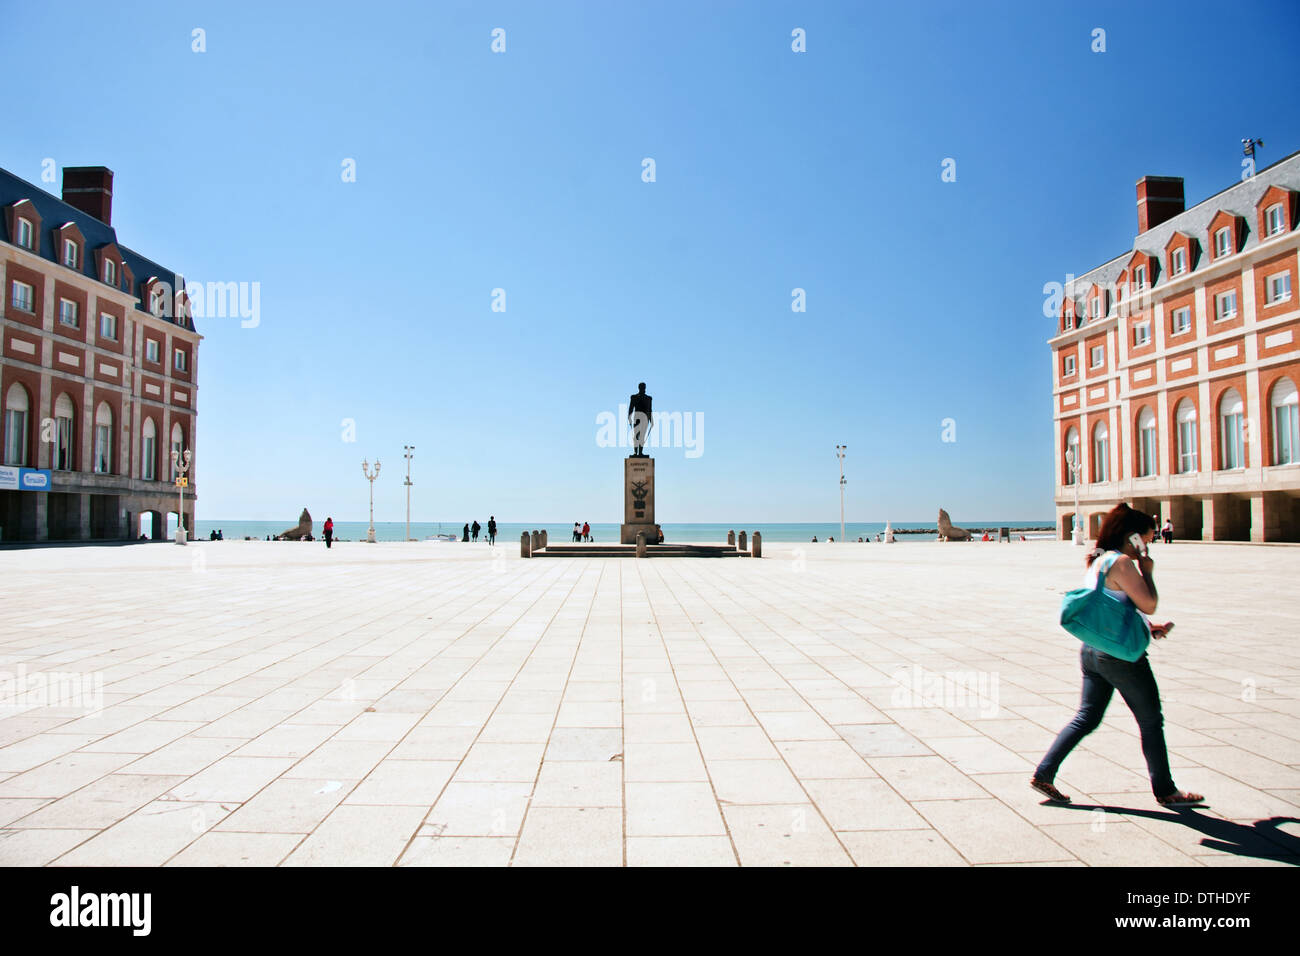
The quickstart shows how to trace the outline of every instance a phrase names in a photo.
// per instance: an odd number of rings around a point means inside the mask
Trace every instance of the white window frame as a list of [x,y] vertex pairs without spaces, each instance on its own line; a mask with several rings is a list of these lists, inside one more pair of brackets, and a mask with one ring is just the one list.
[[[108,340],[117,341],[117,316],[108,312],[100,312],[99,338],[110,339]],[[105,319],[109,320],[108,325],[109,331],[105,333]]]
[[[1192,326],[1191,321],[1191,309],[1187,305],[1173,310],[1171,314],[1171,323],[1172,335],[1178,335],[1190,332]],[[1180,314],[1185,317],[1185,323],[1180,325],[1179,318]]]
[[1090,369],[1104,368],[1106,360],[1106,346],[1104,344],[1090,347]]
[[1276,203],[1266,208],[1265,213],[1266,239],[1281,234],[1285,231],[1285,221],[1283,203]]
[[[1236,290],[1229,290],[1215,295],[1215,321],[1219,322],[1237,317],[1237,295]],[[1224,302],[1231,298],[1231,310],[1224,310]]]
[[64,240],[62,263],[67,267],[76,269],[80,260],[80,250],[79,245],[75,240],[66,238]]
[[145,343],[145,360],[156,364],[160,362],[160,345],[157,339],[146,338]]
[[1092,299],[1091,304],[1091,316],[1093,320],[1097,320],[1101,318],[1101,297],[1099,296]]
[[181,348],[175,347],[173,351],[173,371],[187,371],[187,359],[185,351]]
[[1148,344],[1151,340],[1151,322],[1148,320],[1134,324],[1134,346],[1139,347]]
[[[10,303],[14,308],[34,315],[34,287],[30,284],[14,278],[11,283]],[[26,289],[26,295],[21,297],[18,293],[20,289]]]
[[1266,278],[1266,302],[1270,304],[1289,300],[1291,296],[1291,287],[1290,274],[1289,270],[1271,275]]
[[1175,415],[1175,435],[1177,459],[1177,474],[1190,474],[1199,472],[1198,461],[1198,447],[1199,437],[1198,424],[1195,409],[1191,416],[1181,421],[1176,410]]
[[1133,279],[1133,291],[1138,292],[1143,291],[1146,287],[1146,283],[1147,275],[1145,266],[1138,266],[1134,268]]
[[[1073,450],[1074,468],[1078,469],[1078,473],[1081,477],[1083,473],[1081,455],[1081,449],[1078,430],[1072,425],[1066,436],[1066,452]],[[1067,456],[1066,465],[1066,486],[1076,485],[1075,473],[1070,467]]]
[[1226,226],[1216,231],[1214,237],[1215,255],[1216,259],[1228,255],[1232,254],[1232,248],[1231,228]]
[[1108,429],[1105,434],[1099,436],[1094,428],[1093,443],[1093,455],[1094,481],[1098,483],[1108,482],[1110,478],[1110,447]]
[[16,235],[15,237],[17,245],[30,251],[33,249],[34,241],[34,225],[32,221],[23,217],[19,217],[17,221]]
[[1146,426],[1139,425],[1138,431],[1139,443],[1139,477],[1155,477],[1158,473],[1158,440],[1155,422],[1153,418]]
[[1270,399],[1270,412],[1273,426],[1272,445],[1272,465],[1300,465],[1300,407],[1295,400],[1295,392],[1291,391],[1290,400],[1279,402],[1276,393],[1283,387],[1280,381],[1274,385]]
[[[76,329],[80,329],[80,316],[79,305],[76,301],[61,297],[59,300],[59,324],[67,326]],[[71,306],[71,317],[72,321],[69,321],[65,312],[65,306]]]
[[1076,373],[1076,361],[1074,355],[1066,355],[1064,358],[1064,368],[1063,377],[1070,377]]
[[1186,254],[1184,249],[1177,248],[1171,251],[1171,266],[1170,271],[1173,276],[1182,275],[1186,270]]
[[103,281],[107,284],[117,287],[117,265],[112,259],[104,258],[104,274]]

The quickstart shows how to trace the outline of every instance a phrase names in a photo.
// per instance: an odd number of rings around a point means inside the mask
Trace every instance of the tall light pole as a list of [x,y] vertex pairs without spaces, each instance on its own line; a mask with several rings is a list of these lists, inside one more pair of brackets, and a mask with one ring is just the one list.
[[1084,545],[1083,529],[1079,514],[1079,474],[1082,462],[1076,462],[1074,446],[1070,444],[1066,452],[1066,463],[1071,476],[1071,480],[1074,487],[1074,512],[1072,516],[1073,528],[1072,538],[1074,545]]
[[363,460],[363,473],[370,483],[370,519],[367,540],[368,543],[375,543],[376,539],[373,518],[373,482],[378,477],[381,465],[377,458],[375,465],[373,474],[370,472],[367,460]]
[[836,445],[836,455],[839,461],[840,467],[840,477],[839,482],[840,488],[841,510],[841,543],[845,538],[844,505],[844,496],[846,480],[844,473],[844,459],[847,445]]
[[410,542],[410,501],[411,487],[412,483],[410,477],[410,463],[413,456],[414,446],[404,445],[404,455],[407,465],[407,472],[405,481],[406,491],[406,539]]
[[183,455],[173,448],[171,454],[175,483],[179,491],[178,514],[178,525],[174,538],[174,543],[178,545],[186,545],[186,531],[184,523],[184,512],[183,508],[184,490],[188,482],[186,474],[190,467],[192,459],[192,450],[188,449],[184,450]]

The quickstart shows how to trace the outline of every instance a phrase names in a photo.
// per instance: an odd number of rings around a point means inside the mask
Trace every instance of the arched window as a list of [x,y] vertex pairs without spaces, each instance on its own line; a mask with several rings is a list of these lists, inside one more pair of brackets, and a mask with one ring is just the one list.
[[145,480],[156,480],[157,474],[156,464],[157,456],[156,429],[152,418],[146,417],[142,426],[142,446],[141,477]]
[[1270,402],[1270,406],[1273,429],[1273,464],[1278,465],[1300,463],[1300,394],[1295,383],[1289,378],[1283,378],[1273,386]]
[[9,388],[5,397],[4,426],[4,464],[14,466],[27,466],[28,428],[29,402],[27,392],[21,385],[14,383]]
[[[174,423],[171,432],[171,449],[174,459],[178,459],[183,458],[184,444],[184,440],[183,431],[179,423]],[[174,460],[172,468],[172,479],[174,480],[180,475]]]
[[106,474],[111,473],[112,465],[112,454],[111,450],[113,417],[109,405],[105,402],[101,402],[97,408],[95,418],[93,472]]
[[[1072,426],[1067,432],[1066,445],[1066,460],[1065,465],[1066,485],[1075,485],[1075,470],[1081,467],[1080,444],[1078,429]],[[1073,470],[1070,464],[1072,458]]]
[[1109,444],[1108,427],[1103,421],[1095,426],[1093,433],[1093,466],[1094,482],[1105,482],[1110,480],[1109,469]]
[[56,425],[55,444],[55,453],[53,467],[57,470],[69,471],[74,469],[73,451],[74,447],[74,406],[68,394],[60,394],[56,400],[54,408]]
[[1139,444],[1139,477],[1148,477],[1158,474],[1157,440],[1155,416],[1149,406],[1144,406],[1140,412],[1137,421]]
[[1185,399],[1178,404],[1176,412],[1177,433],[1178,471],[1181,475],[1198,471],[1197,450],[1198,433],[1197,428],[1197,415],[1195,407],[1190,400]]
[[1229,388],[1220,399],[1219,423],[1220,429],[1220,466],[1222,470],[1244,468],[1243,439],[1243,423],[1244,407],[1240,394],[1234,389]]

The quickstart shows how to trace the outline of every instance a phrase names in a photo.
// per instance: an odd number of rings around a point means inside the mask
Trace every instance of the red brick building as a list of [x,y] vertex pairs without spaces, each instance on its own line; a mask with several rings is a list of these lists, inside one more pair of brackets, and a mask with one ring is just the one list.
[[[0,541],[164,538],[166,515],[178,510],[170,453],[195,448],[198,335],[193,326],[182,277],[120,244],[111,223],[113,173],[102,167],[65,168],[62,200],[0,169],[0,293],[3,297],[0,355]],[[193,463],[185,498],[185,527],[193,528]]]
[[[1057,334],[1052,338],[1056,476],[1055,501],[1060,537],[1070,537],[1076,489],[1088,535],[1095,535],[1102,515],[1120,501],[1173,522],[1176,537],[1210,540],[1300,541],[1300,420],[1296,392],[1300,381],[1300,298],[1297,294],[1300,198],[1300,153],[1296,153],[1186,210],[1181,178],[1147,176],[1137,183],[1138,231],[1131,249],[1068,284],[1060,307]],[[1066,458],[1069,448],[1080,465],[1077,490]]]

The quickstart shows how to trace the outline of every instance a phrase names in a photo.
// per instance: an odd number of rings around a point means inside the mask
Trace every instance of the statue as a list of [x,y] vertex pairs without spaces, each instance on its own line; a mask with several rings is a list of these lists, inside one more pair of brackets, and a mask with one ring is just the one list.
[[642,452],[650,430],[653,426],[652,405],[652,397],[646,394],[646,386],[643,382],[638,384],[638,392],[630,396],[628,421],[633,431],[634,454],[630,457],[648,457]]
[[940,541],[968,541],[973,539],[969,531],[952,525],[949,515],[944,509],[940,508],[938,518],[938,533]]
[[276,540],[310,540],[313,527],[313,521],[308,511],[305,507],[300,516],[297,527],[287,530],[276,536]]

